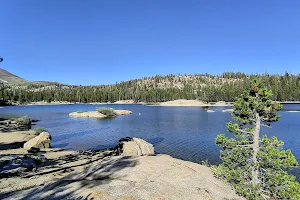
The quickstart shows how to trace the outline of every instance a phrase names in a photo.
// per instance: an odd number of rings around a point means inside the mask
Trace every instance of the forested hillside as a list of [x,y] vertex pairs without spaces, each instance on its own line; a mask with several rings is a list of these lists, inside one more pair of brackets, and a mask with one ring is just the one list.
[[283,101],[300,101],[300,75],[294,75],[286,73],[283,75],[271,75],[267,74],[259,75],[247,75],[243,73],[229,73],[231,72],[216,76],[208,74],[186,75],[178,75],[158,76],[140,79],[131,80],[126,82],[122,82],[110,85],[90,86],[73,86],[57,84],[36,84],[32,83],[20,86],[5,86],[1,93],[1,99],[11,102],[18,102],[23,103],[41,101],[57,101],[80,102],[114,102],[120,100],[133,100],[137,102],[161,102],[179,99],[196,99],[207,102],[226,101],[232,101],[244,90],[248,87],[250,79],[257,77],[266,84],[268,88],[272,90],[274,94],[274,100]]

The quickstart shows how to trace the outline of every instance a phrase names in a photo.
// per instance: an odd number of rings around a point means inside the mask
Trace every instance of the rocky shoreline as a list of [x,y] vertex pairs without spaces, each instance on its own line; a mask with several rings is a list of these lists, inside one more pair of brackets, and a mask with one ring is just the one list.
[[[214,177],[209,167],[173,158],[167,155],[156,154],[153,145],[141,139],[128,137],[120,139],[117,146],[107,149],[88,151],[72,151],[59,148],[51,148],[51,135],[44,131],[39,133],[35,130],[29,130],[25,131],[16,131],[0,132],[0,199],[26,199],[30,200],[43,199],[89,199],[122,200],[182,199],[182,198],[194,200],[219,199],[244,199],[238,196],[229,184]],[[120,111],[119,114],[125,113]]]
[[18,149],[19,153],[13,152],[11,153],[0,151],[0,166],[4,169],[14,166],[13,170],[22,168],[23,170],[18,173],[12,173],[0,176],[0,199],[6,199],[89,199],[104,199],[108,200],[123,199],[137,200],[160,199],[182,199],[182,198],[195,200],[218,199],[244,199],[235,194],[230,185],[214,177],[209,168],[195,163],[179,160],[167,155],[155,155],[153,145],[139,138],[124,138],[119,141],[118,145],[114,148],[96,151],[65,151],[61,149],[43,149],[38,153],[29,153],[23,150]]
[[0,132],[20,131],[25,131],[31,129],[31,124],[32,120],[28,117],[24,116],[23,118],[7,119],[0,119]]

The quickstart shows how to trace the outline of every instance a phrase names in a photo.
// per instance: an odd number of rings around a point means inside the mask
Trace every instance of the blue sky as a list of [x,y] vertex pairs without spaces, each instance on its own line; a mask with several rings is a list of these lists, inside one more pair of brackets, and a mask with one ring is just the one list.
[[248,73],[282,73],[286,71],[299,74],[300,68],[300,0],[253,0],[249,1],[233,0],[217,0],[213,1],[189,0],[119,0],[105,1],[91,0],[87,1],[77,0],[0,0],[0,19],[1,23],[0,34],[0,54],[4,59],[0,67],[18,75],[28,80],[41,80],[56,81],[68,84],[80,84],[84,85],[113,83],[134,78],[139,78],[158,74],[199,73],[206,73],[219,74],[226,71],[240,71]]

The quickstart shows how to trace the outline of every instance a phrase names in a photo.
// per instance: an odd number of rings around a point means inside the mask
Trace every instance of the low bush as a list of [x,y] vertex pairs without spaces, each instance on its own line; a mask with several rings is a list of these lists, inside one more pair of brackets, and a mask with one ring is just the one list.
[[79,110],[81,111],[76,111],[76,113],[83,113],[85,111]]
[[96,111],[107,116],[108,117],[115,117],[117,115],[114,109],[110,108],[100,107],[101,108],[97,108]]
[[43,132],[47,132],[48,131],[44,128],[42,127],[38,127],[34,129],[34,132],[37,134],[39,134]]
[[23,117],[13,119],[14,122],[15,120],[17,124],[20,125],[31,125],[31,118],[27,116],[23,116]]

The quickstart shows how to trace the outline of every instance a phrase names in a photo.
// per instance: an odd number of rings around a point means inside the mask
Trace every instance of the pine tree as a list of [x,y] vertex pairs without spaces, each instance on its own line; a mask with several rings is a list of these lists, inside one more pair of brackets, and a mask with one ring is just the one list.
[[238,193],[250,199],[267,199],[272,196],[281,199],[300,199],[300,184],[295,181],[295,176],[287,174],[286,170],[291,169],[298,166],[297,161],[291,151],[282,149],[284,143],[275,137],[269,138],[265,135],[260,138],[261,126],[270,127],[271,123],[277,121],[282,117],[275,114],[282,108],[279,102],[271,101],[272,92],[263,87],[257,79],[250,82],[249,91],[246,91],[238,98],[234,102],[232,115],[236,123],[231,122],[227,123],[228,131],[234,133],[234,137],[229,138],[222,134],[216,138],[216,144],[222,148],[220,157],[223,162],[218,166],[212,168],[215,174],[228,180],[235,188]]

